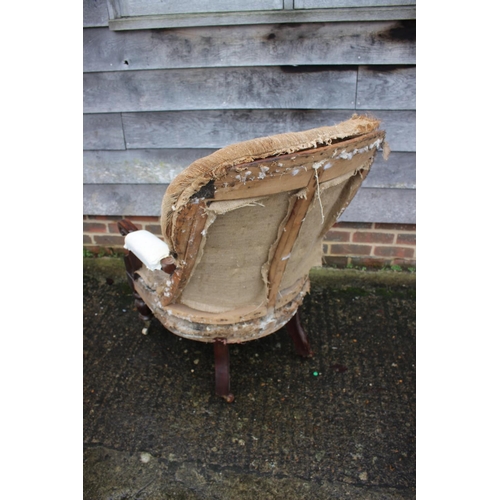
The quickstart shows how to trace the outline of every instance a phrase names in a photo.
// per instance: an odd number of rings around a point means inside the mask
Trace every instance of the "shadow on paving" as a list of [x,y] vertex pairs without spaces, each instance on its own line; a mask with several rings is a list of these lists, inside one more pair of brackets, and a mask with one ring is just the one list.
[[84,500],[117,499],[321,499],[342,498],[365,499],[415,499],[415,275],[404,273],[316,270],[311,273],[311,291],[301,308],[301,317],[316,356],[305,361],[296,355],[285,329],[257,341],[231,347],[231,385],[236,401],[231,405],[214,395],[213,345],[182,339],[168,332],[154,319],[148,335],[141,335],[143,325],[133,307],[133,298],[125,280],[123,264],[118,258],[84,259]]

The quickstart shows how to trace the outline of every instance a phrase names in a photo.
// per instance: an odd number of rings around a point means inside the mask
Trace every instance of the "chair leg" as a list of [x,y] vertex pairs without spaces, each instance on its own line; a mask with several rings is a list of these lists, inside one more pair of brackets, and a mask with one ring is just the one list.
[[215,377],[216,395],[222,397],[229,403],[234,402],[234,396],[230,391],[229,357],[229,347],[225,340],[226,339],[215,339],[214,345],[215,363]]
[[150,322],[154,316],[151,310],[147,304],[143,300],[141,296],[136,292],[135,287],[133,287],[134,304],[139,314],[140,319],[146,322]]
[[[142,263],[132,252],[128,251],[124,256],[124,260],[128,282],[132,290],[134,298],[134,304],[138,312],[141,319],[146,322],[146,326],[143,330],[143,334],[148,332],[149,324],[153,318],[153,313],[138,293],[135,287],[134,278],[135,273],[142,267]],[[125,219],[118,222],[119,230],[123,237],[130,233],[138,230],[138,228],[131,222]]]
[[297,311],[295,314],[286,325],[287,331],[293,341],[297,354],[305,358],[314,356],[312,351],[308,340],[307,335],[302,326],[300,320],[299,312]]

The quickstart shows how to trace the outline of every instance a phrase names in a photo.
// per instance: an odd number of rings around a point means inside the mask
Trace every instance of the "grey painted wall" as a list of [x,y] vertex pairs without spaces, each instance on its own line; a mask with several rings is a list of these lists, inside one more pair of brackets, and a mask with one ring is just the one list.
[[[360,0],[355,2],[371,21],[299,22],[301,13],[308,20],[308,14],[332,5],[331,0],[295,2],[294,21],[290,23],[265,23],[267,14],[271,21],[286,10],[252,14],[252,24],[216,26],[217,15],[202,13],[159,17],[165,24],[174,25],[177,18],[183,27],[193,19],[192,27],[114,31],[109,28],[109,19],[143,23],[144,18],[118,17],[115,11],[110,17],[106,0],[84,0],[84,117],[84,215],[158,215],[164,190],[173,177],[194,160],[228,144],[257,137],[333,124],[348,118],[354,113],[368,113],[381,119],[392,153],[387,163],[379,156],[360,192],[341,217],[343,221],[415,223],[416,111],[415,21],[408,7],[391,7],[390,19],[384,19],[386,10],[372,9],[379,1]],[[331,9],[320,12],[342,12],[348,19],[350,1],[345,0],[339,10]],[[389,2],[396,6],[413,4],[405,0]],[[139,9],[142,2],[135,1],[134,8]],[[200,26],[206,14],[207,26]]]

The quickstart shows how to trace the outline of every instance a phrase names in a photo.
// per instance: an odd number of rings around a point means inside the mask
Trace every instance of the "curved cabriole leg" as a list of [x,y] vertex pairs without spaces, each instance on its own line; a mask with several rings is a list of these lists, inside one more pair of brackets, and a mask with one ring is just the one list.
[[234,395],[230,393],[229,355],[229,347],[225,339],[215,339],[214,343],[215,365],[215,377],[216,395],[222,397],[229,403],[234,402]]
[[286,328],[288,333],[292,339],[297,353],[301,356],[306,358],[314,356],[312,351],[308,340],[307,335],[302,326],[300,320],[299,312],[297,311],[295,314],[286,325]]
[[[132,252],[128,251],[124,256],[127,278],[129,284],[132,290],[134,298],[134,305],[138,312],[141,319],[145,321],[146,325],[142,332],[147,335],[150,322],[153,318],[153,313],[141,297],[136,290],[134,282],[134,275],[142,266],[141,262]],[[122,236],[124,236],[139,229],[130,221],[125,219],[118,222],[118,227]]]

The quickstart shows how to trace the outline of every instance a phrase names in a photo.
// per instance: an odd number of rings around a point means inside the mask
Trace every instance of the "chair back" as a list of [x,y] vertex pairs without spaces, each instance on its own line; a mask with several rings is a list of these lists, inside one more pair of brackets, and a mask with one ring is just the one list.
[[336,126],[319,128],[299,133],[281,134],[229,146],[195,162],[177,177],[167,189],[162,206],[162,232],[178,265],[167,296],[162,297],[163,307],[170,307],[172,312],[191,310],[197,322],[204,317],[226,324],[269,317],[273,310],[300,303],[308,288],[308,274],[312,266],[321,265],[322,239],[353,198],[372,165],[377,151],[384,144],[385,132],[378,130],[379,122],[372,118],[357,116]]

